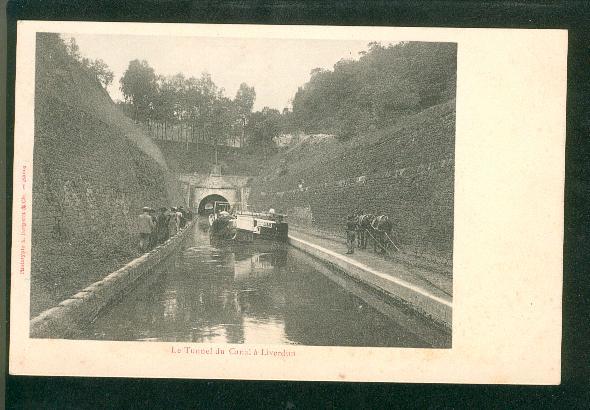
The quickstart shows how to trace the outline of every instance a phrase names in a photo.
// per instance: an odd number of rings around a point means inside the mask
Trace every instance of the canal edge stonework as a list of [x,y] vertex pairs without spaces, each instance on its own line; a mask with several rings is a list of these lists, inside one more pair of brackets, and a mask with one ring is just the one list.
[[289,241],[290,245],[318,259],[324,263],[334,267],[343,273],[379,292],[389,296],[414,310],[421,315],[440,325],[450,333],[452,328],[452,298],[441,295],[434,295],[430,291],[408,283],[400,279],[392,278],[388,280],[383,277],[387,276],[349,258],[346,258],[320,246],[306,241],[289,234]]
[[54,307],[44,311],[30,321],[30,338],[66,338],[71,335],[81,326],[91,321],[105,308],[133,289],[138,280],[148,274],[183,244],[194,229],[195,222],[190,222],[185,229],[164,243],[158,246],[151,251],[133,260],[118,270],[107,275],[103,279],[92,284]]

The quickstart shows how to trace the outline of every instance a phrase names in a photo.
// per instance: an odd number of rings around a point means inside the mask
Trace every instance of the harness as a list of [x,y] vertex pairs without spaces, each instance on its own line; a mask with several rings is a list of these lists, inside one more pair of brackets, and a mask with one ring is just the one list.
[[[397,251],[401,251],[401,250],[395,243],[387,233],[385,231],[385,235],[388,241],[394,246]],[[372,235],[370,231],[366,230],[366,232],[374,241],[380,243],[382,247],[384,245],[378,241],[376,237]],[[385,247],[383,247],[386,253],[387,252],[391,257],[391,254],[387,248]]]
[[386,220],[387,216],[381,215],[376,217],[375,217],[371,223],[371,227],[375,230],[377,231],[379,230],[378,228],[379,224],[380,224]]
[[364,215],[360,215],[358,219],[358,223],[359,227],[365,227],[368,223],[370,226],[370,221],[371,215],[367,214],[362,214]]

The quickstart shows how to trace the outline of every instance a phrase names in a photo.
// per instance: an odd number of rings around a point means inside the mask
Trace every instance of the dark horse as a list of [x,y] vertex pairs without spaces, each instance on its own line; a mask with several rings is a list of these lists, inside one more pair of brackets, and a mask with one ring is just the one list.
[[372,214],[362,214],[357,217],[357,241],[359,249],[366,249],[367,245],[368,234],[371,229],[371,223],[374,218]]
[[370,225],[374,241],[374,252],[385,253],[388,247],[391,242],[391,238],[393,226],[387,215],[380,215],[374,217]]

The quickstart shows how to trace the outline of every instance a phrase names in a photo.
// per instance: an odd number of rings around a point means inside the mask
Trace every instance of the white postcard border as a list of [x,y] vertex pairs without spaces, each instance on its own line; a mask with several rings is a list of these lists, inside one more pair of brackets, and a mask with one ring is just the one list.
[[[549,30],[351,27],[165,24],[18,21],[17,35],[15,143],[13,194],[10,374],[178,378],[416,382],[550,384],[560,383],[563,217],[563,198],[565,159],[565,121],[567,30]],[[29,309],[31,212],[35,51],[35,32],[52,32],[235,37],[251,38],[364,39],[368,41],[446,41],[458,43],[455,191],[453,337],[452,349],[374,348],[193,344],[189,343],[117,342],[29,339]],[[294,351],[293,357],[230,355],[229,348],[242,350],[248,347]],[[187,348],[225,348],[226,354],[172,353]],[[21,266],[22,242],[26,252]],[[26,207],[20,206],[23,194]]]

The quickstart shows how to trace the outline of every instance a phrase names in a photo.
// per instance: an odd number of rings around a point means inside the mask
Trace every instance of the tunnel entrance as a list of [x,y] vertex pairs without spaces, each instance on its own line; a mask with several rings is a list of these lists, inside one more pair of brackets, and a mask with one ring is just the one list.
[[222,202],[230,202],[226,198],[222,196],[217,194],[212,194],[214,195],[209,195],[205,197],[199,202],[198,211],[198,215],[205,215],[209,214],[213,212],[213,206],[215,201]]

